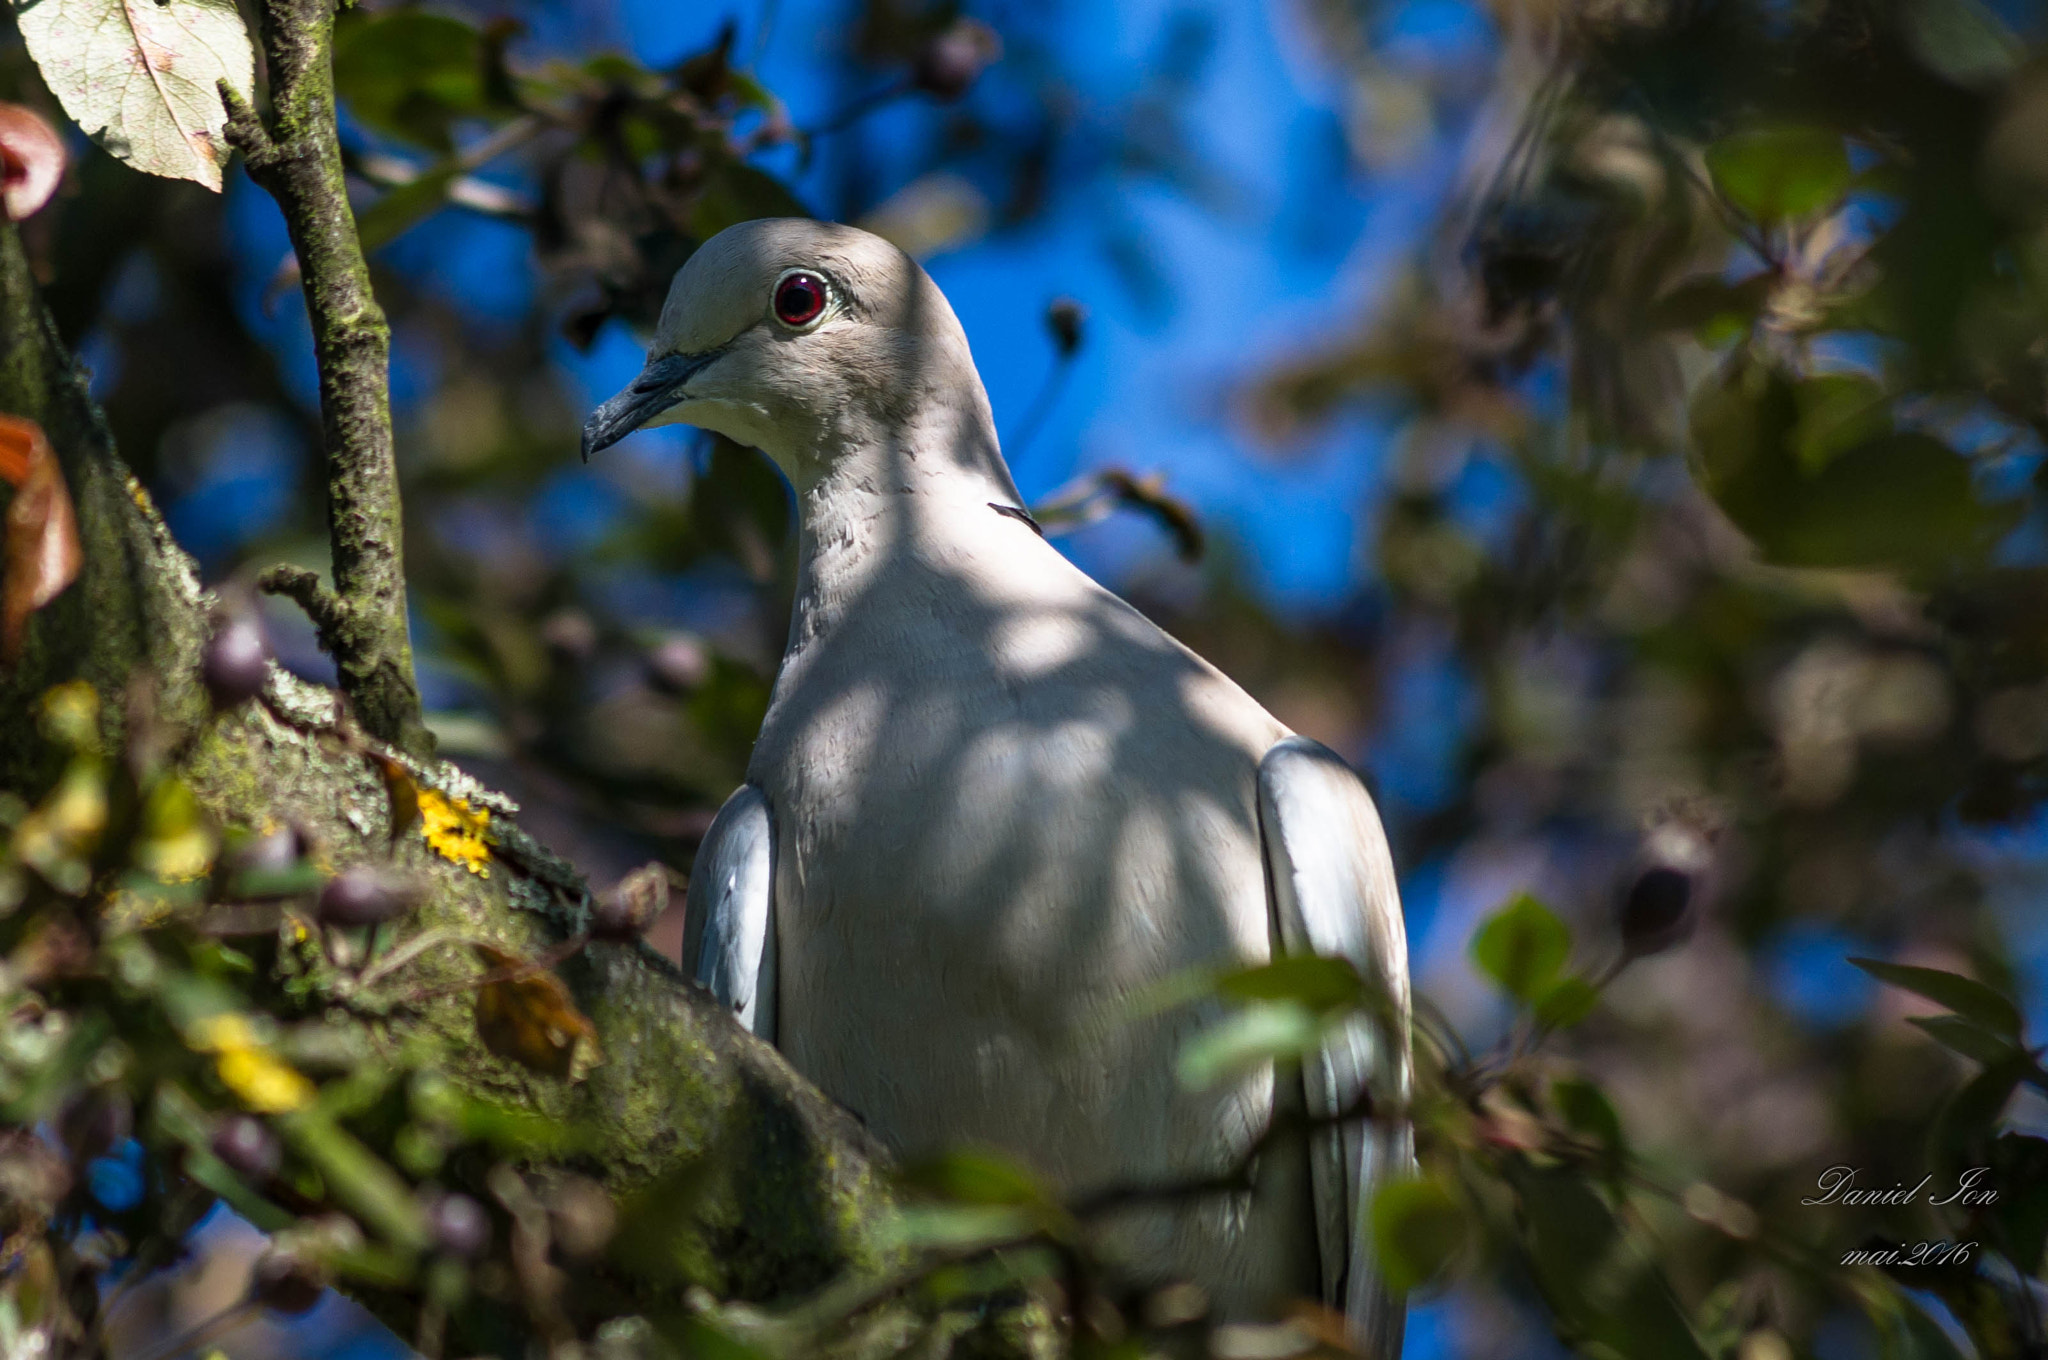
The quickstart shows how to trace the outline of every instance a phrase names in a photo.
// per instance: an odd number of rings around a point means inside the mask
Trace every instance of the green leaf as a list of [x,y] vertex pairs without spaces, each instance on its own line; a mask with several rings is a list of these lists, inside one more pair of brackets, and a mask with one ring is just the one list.
[[486,113],[482,36],[472,26],[447,16],[407,7],[374,15],[351,8],[337,23],[334,64],[337,92],[355,117],[372,128],[443,152],[452,149],[451,124],[458,118]]
[[1777,369],[1742,361],[1703,389],[1692,405],[1691,424],[1696,474],[1704,488],[1768,560],[1782,565],[1833,568],[1883,568],[1928,574],[1984,559],[2021,514],[2017,503],[1988,504],[1977,496],[1969,461],[1924,431],[1885,433],[1844,446],[1846,440],[1877,424],[1878,412],[1854,409],[1849,389],[1826,379],[1818,392]]
[[1716,278],[1696,279],[1682,284],[1657,300],[1650,308],[1647,319],[1653,328],[1716,332],[1747,327],[1755,321],[1780,279],[1775,271],[1765,270],[1733,283]]
[[1849,187],[1852,173],[1842,136],[1822,129],[1802,126],[1783,126],[1735,133],[1707,148],[1706,160],[1717,189],[1740,211],[1763,222],[1808,217],[1831,208]]
[[1948,1098],[1937,1117],[1930,1137],[1930,1165],[1943,1169],[1962,1169],[1986,1164],[1997,1125],[2019,1084],[2036,1078],[2038,1070],[2030,1054],[2011,1048],[2002,1059],[1987,1066]]
[[427,1235],[423,1214],[408,1184],[370,1149],[316,1108],[278,1118],[275,1125],[295,1151],[320,1173],[333,1197],[394,1244],[415,1249],[426,1245]]
[[692,1315],[667,1330],[681,1343],[680,1353],[701,1360],[774,1360],[773,1353],[736,1336],[729,1330],[706,1318]]
[[1534,1013],[1540,1023],[1554,1029],[1570,1028],[1585,1019],[1597,1005],[1600,993],[1592,984],[1579,977],[1563,977],[1551,984],[1535,1002]]
[[[1964,1356],[1941,1326],[1909,1295],[1902,1294],[1897,1301],[1897,1313],[1887,1319],[1881,1337],[1881,1360],[1963,1360]],[[1923,1267],[1902,1282],[1910,1288],[1925,1286]]]
[[1570,1129],[1600,1147],[1606,1155],[1605,1160],[1617,1170],[1626,1150],[1625,1136],[1618,1116],[1604,1092],[1591,1081],[1568,1078],[1555,1081],[1551,1088],[1552,1102]]
[[1018,1290],[1039,1281],[1063,1277],[1065,1266],[1061,1254],[1049,1246],[1012,1247],[977,1260],[940,1267],[927,1275],[919,1291],[924,1297],[942,1306],[958,1300],[977,1306],[997,1294]]
[[1822,374],[1799,383],[1797,391],[1798,419],[1790,438],[1798,467],[1811,476],[1822,471],[1837,454],[1886,434],[1892,426],[1884,389],[1873,380],[1858,374]]
[[444,205],[450,188],[462,171],[458,163],[450,161],[425,170],[411,181],[388,190],[358,217],[357,228],[362,247],[366,252],[372,251],[394,239]]
[[1237,1010],[1184,1045],[1176,1067],[1181,1083],[1189,1089],[1204,1090],[1271,1061],[1297,1060],[1316,1049],[1324,1036],[1324,1025],[1314,1012],[1295,1001],[1254,1003]]
[[2002,1063],[2015,1052],[2014,1043],[2000,1035],[1960,1016],[1946,1015],[1930,1017],[1909,1017],[1908,1021],[1951,1050],[1988,1066]]
[[254,49],[234,0],[13,0],[20,33],[44,80],[71,118],[112,155],[149,174],[192,180],[218,192],[229,150],[225,137],[225,111],[217,86],[222,80],[247,99],[254,86]]
[[1581,1174],[1565,1167],[1540,1168],[1518,1159],[1507,1164],[1507,1178],[1520,1195],[1528,1263],[1549,1304],[1584,1342],[1598,1343],[1606,1353],[1663,1360],[1705,1360],[1705,1352],[1687,1322],[1670,1287],[1643,1242],[1625,1232],[1614,1213]]
[[724,160],[717,163],[708,174],[688,215],[690,232],[702,241],[739,222],[770,217],[810,217],[809,209],[777,178],[742,161]]
[[184,1145],[183,1173],[228,1203],[240,1215],[265,1232],[276,1232],[297,1222],[294,1215],[253,1191],[211,1151],[212,1118],[175,1082],[160,1082],[150,1109],[154,1133]]
[[956,1201],[979,1204],[1048,1206],[1056,1200],[1032,1174],[1001,1154],[979,1150],[953,1150],[905,1167],[901,1173],[906,1184]]
[[1569,928],[1533,896],[1521,892],[1482,926],[1471,941],[1470,952],[1475,965],[1506,992],[1525,1003],[1532,1003],[1552,985],[1569,952],[1572,937]]
[[227,900],[255,901],[288,898],[315,892],[324,885],[328,877],[315,861],[308,859],[285,868],[250,867],[237,869],[229,875],[222,893]]
[[1399,1294],[1414,1290],[1443,1274],[1471,1237],[1471,1220],[1461,1200],[1439,1181],[1426,1177],[1395,1181],[1381,1188],[1371,1205],[1371,1219],[1378,1257],[1389,1289]]
[[899,1249],[956,1251],[1003,1244],[1028,1237],[1042,1230],[1044,1216],[1040,1211],[1024,1206],[922,1203],[900,1206],[882,1222],[880,1237],[888,1246]]
[[1993,1140],[1988,1164],[1990,1185],[2017,1188],[2015,1193],[2002,1193],[1991,1213],[2001,1227],[2003,1248],[2023,1275],[2037,1275],[2048,1247],[2048,1195],[2041,1188],[2048,1185],[2048,1140],[2017,1133],[2005,1133]]
[[1307,954],[1282,957],[1264,965],[1223,974],[1216,980],[1215,989],[1221,995],[1240,1001],[1294,1001],[1316,1012],[1359,1007],[1365,1002],[1365,986],[1355,966],[1347,959]]
[[1995,12],[1978,0],[1909,0],[1898,9],[1908,43],[1925,65],[1956,84],[1981,89],[2001,85],[2027,56],[2027,47]]
[[2013,1001],[1982,983],[1952,972],[1852,956],[1849,962],[1881,981],[1937,1003],[1984,1028],[2018,1041],[2022,1033],[2022,1015]]

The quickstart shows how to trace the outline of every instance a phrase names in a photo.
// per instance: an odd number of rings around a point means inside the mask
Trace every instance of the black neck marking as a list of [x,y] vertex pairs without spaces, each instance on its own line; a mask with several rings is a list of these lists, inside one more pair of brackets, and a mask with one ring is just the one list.
[[992,502],[988,506],[1002,515],[1016,519],[1027,525],[1043,539],[1045,536],[1043,529],[1029,512],[1021,507]]

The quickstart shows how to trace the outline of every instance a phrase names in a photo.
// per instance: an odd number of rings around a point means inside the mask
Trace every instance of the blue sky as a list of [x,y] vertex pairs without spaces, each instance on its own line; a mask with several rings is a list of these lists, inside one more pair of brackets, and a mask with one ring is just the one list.
[[[1134,93],[1170,25],[1193,14],[1213,22],[1212,49],[1189,107],[1191,140],[1230,201],[1222,211],[1196,205],[1167,187],[1125,180],[1070,195],[1028,229],[991,236],[926,262],[967,326],[1000,426],[1010,432],[1039,392],[1053,358],[1039,319],[1048,300],[1069,294],[1090,308],[1089,339],[1052,417],[1013,467],[1026,496],[1042,496],[1082,469],[1113,462],[1166,473],[1173,490],[1196,503],[1214,531],[1238,540],[1256,582],[1287,609],[1312,613],[1342,595],[1354,579],[1362,529],[1358,488],[1371,482],[1381,442],[1353,426],[1282,457],[1247,457],[1243,437],[1225,416],[1233,392],[1273,357],[1312,346],[1367,310],[1387,267],[1412,249],[1440,190],[1447,156],[1417,156],[1414,173],[1366,179],[1341,158],[1340,91],[1285,6],[1240,2],[1199,10],[1152,1],[1044,8],[1022,29],[1052,50],[1079,94],[1078,123],[1107,128]],[[521,237],[508,229],[451,212],[388,254],[481,311],[518,308],[532,284]],[[665,64],[710,42],[728,14],[739,20],[741,52],[752,50],[761,5],[691,6],[624,0],[610,7],[577,5],[573,19],[538,26],[537,38],[592,49],[621,45],[651,64]],[[824,117],[846,97],[829,83],[835,63],[820,44],[840,6],[815,0],[784,0],[758,69],[801,125]],[[1484,40],[1474,9],[1438,1],[1395,8],[1392,37],[1415,48],[1442,48]],[[878,117],[866,150],[897,185],[912,179],[933,120],[925,107],[905,106]],[[641,359],[638,341],[615,323],[590,355],[561,354],[593,403],[629,381]],[[1164,545],[1147,527],[1128,521],[1084,536],[1073,548],[1085,564],[1112,577],[1160,554]],[[1104,247],[1111,218],[1149,242],[1168,287],[1165,307],[1148,306],[1121,281]],[[835,148],[828,142],[800,186],[825,209]],[[1000,106],[1009,76],[998,66],[984,96]],[[643,443],[679,450],[684,437],[649,432]]]

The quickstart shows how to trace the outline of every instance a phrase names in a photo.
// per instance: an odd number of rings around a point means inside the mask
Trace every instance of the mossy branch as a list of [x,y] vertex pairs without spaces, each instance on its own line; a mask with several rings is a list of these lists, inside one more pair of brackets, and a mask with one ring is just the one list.
[[347,196],[337,130],[332,58],[333,0],[263,0],[260,34],[272,87],[268,123],[244,99],[222,84],[229,142],[244,153],[250,175],[279,203],[297,256],[318,362],[328,487],[328,510],[335,598],[321,625],[322,640],[336,663],[341,685],[367,731],[415,755],[429,755],[432,743],[422,721],[407,624],[401,513],[389,405],[389,327],[376,300]]

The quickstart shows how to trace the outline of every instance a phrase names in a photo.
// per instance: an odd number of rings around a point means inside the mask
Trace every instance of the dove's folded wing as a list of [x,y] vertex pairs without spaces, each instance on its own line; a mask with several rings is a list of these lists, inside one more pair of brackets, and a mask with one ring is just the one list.
[[1385,1003],[1380,1014],[1358,1017],[1335,1034],[1316,1057],[1304,1063],[1304,1082],[1310,1115],[1328,1117],[1351,1106],[1363,1089],[1369,1089],[1375,1108],[1394,1117],[1350,1121],[1311,1140],[1311,1171],[1325,1302],[1344,1310],[1366,1355],[1385,1360],[1401,1354],[1404,1304],[1386,1291],[1375,1259],[1369,1218],[1372,1198],[1381,1185],[1412,1173],[1412,1130],[1404,1117],[1411,1077],[1408,1038],[1409,990],[1405,932],[1387,840],[1370,796],[1356,773],[1329,749],[1297,735],[1276,743],[1259,765],[1259,813],[1279,938],[1287,950],[1348,958]]

